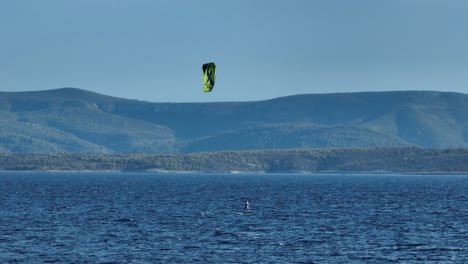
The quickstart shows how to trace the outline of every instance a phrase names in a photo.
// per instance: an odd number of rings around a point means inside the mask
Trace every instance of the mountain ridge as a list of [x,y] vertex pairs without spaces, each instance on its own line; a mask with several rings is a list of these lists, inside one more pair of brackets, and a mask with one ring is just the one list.
[[225,102],[158,103],[113,97],[77,88],[60,88],[33,92],[0,92],[0,152],[23,153],[182,153],[209,151],[244,150],[284,148],[361,147],[407,147],[411,146],[437,148],[468,147],[468,95],[455,92],[425,91],[396,91],[290,95],[261,101]]

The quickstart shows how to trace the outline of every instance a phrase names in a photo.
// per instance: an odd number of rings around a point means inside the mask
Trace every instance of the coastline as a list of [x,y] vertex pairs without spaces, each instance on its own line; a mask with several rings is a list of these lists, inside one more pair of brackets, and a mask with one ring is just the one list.
[[416,171],[401,172],[397,171],[236,171],[212,171],[193,171],[171,170],[156,170],[152,169],[144,170],[80,170],[72,169],[68,170],[60,169],[53,169],[49,170],[0,170],[0,173],[36,173],[34,172],[43,173],[90,173],[88,174],[97,173],[110,173],[129,174],[133,173],[150,174],[247,174],[254,175],[252,174],[271,175],[287,174],[296,175],[341,175],[345,176],[356,175],[376,175],[374,176],[382,175],[423,176],[438,176],[451,175],[468,176],[468,171],[434,171],[432,172]]

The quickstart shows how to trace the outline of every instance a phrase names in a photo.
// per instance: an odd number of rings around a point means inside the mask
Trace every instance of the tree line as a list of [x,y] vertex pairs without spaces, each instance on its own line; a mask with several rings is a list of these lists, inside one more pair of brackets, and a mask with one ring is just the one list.
[[262,150],[240,151],[205,152],[186,154],[175,154],[171,155],[151,154],[99,155],[75,154],[22,154],[0,153],[0,170],[91,170],[102,171],[106,170],[129,171],[191,171],[214,172],[230,172],[234,171],[249,172],[310,172],[314,173],[333,172],[376,172],[425,173],[468,173],[468,149],[433,149],[409,147],[407,148],[337,148]]

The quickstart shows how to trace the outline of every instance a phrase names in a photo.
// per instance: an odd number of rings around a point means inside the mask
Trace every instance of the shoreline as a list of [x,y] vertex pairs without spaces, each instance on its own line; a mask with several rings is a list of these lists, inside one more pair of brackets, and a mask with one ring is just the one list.
[[302,175],[377,175],[411,175],[418,176],[422,175],[431,176],[457,175],[462,176],[468,176],[468,172],[462,171],[457,172],[449,171],[425,172],[420,171],[406,172],[384,171],[321,171],[317,172],[309,171],[190,171],[168,170],[91,170],[58,170],[53,169],[51,170],[0,170],[0,173],[19,173],[23,172],[28,173],[32,173],[36,172],[43,173],[105,173],[115,173],[128,174],[132,173],[139,174],[137,173],[146,174],[248,174],[277,175],[281,174]]

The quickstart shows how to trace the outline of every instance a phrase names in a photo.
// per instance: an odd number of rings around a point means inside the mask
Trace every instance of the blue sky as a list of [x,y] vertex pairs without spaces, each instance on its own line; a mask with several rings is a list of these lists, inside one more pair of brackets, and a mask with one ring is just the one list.
[[[403,90],[432,90],[468,93],[468,1],[460,0],[241,0],[230,1],[210,0],[84,0],[76,1],[49,0],[0,1],[0,91],[22,91],[43,90],[64,87],[75,87],[118,97],[156,102],[194,102],[263,100],[292,94]],[[203,93],[201,65],[209,60],[217,63],[217,83],[212,93]]]

